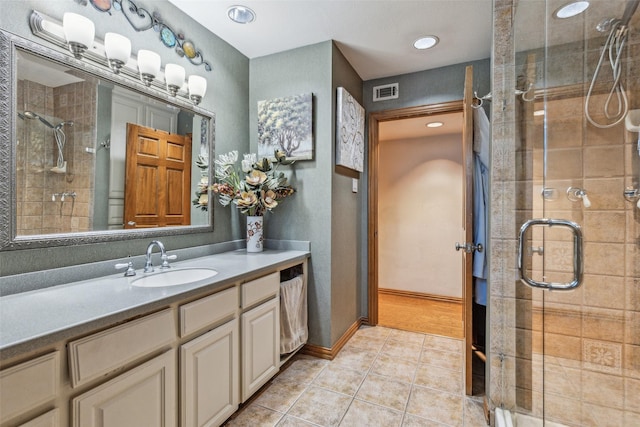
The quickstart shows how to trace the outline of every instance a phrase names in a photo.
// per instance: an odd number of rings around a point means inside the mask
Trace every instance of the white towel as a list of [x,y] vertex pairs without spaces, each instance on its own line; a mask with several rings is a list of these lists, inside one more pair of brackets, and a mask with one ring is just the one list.
[[308,338],[307,315],[307,297],[306,286],[301,275],[290,280],[280,283],[280,353],[285,354],[290,353],[306,343]]

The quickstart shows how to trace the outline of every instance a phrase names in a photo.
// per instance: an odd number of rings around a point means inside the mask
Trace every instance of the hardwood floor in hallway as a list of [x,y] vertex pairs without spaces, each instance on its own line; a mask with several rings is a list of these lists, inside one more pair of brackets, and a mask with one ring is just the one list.
[[393,295],[379,291],[378,296],[378,325],[402,330],[439,335],[455,338],[464,338],[463,321],[463,303],[444,301],[437,301],[429,299],[407,296]]

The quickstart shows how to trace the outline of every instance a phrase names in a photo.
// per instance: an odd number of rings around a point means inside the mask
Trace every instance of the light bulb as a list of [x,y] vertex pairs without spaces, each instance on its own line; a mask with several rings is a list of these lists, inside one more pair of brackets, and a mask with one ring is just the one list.
[[114,73],[118,74],[120,70],[128,61],[131,55],[131,43],[129,39],[119,34],[111,32],[107,32],[104,41],[105,52],[110,65]]
[[198,105],[200,103],[206,92],[207,80],[203,77],[195,75],[190,75],[188,81],[188,85],[190,98],[194,104]]
[[67,12],[63,16],[63,31],[70,51],[76,58],[81,59],[85,51],[92,46],[95,34],[95,25],[91,20],[81,15]]
[[170,92],[171,96],[175,96],[180,88],[184,85],[185,77],[185,70],[182,66],[175,64],[169,64],[165,65],[165,79],[168,91]]
[[144,82],[146,86],[150,86],[152,81],[159,73],[161,64],[161,60],[160,56],[156,53],[152,51],[148,50],[139,50],[137,59],[138,63],[138,67],[142,81]]

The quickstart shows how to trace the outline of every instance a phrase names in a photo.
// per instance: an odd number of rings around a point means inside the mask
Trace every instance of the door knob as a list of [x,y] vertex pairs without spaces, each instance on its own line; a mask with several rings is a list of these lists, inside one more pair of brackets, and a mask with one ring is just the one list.
[[458,251],[462,249],[467,253],[471,253],[475,251],[482,252],[484,248],[482,244],[475,245],[467,243],[459,244],[461,243],[456,242],[455,247],[456,251]]

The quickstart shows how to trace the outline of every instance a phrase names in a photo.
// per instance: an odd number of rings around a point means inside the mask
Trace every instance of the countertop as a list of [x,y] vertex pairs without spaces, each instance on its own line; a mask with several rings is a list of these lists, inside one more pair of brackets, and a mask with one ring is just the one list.
[[65,284],[48,288],[0,297],[0,361],[42,348],[48,345],[105,327],[167,306],[176,301],[226,287],[247,277],[269,272],[281,265],[304,260],[311,255],[309,251],[269,249],[257,254],[247,253],[244,249],[171,263],[174,269],[183,268],[204,267],[216,269],[219,273],[211,278],[179,286],[148,288],[132,286],[131,281],[145,274],[136,269],[137,276],[128,278],[121,272],[104,277]]

